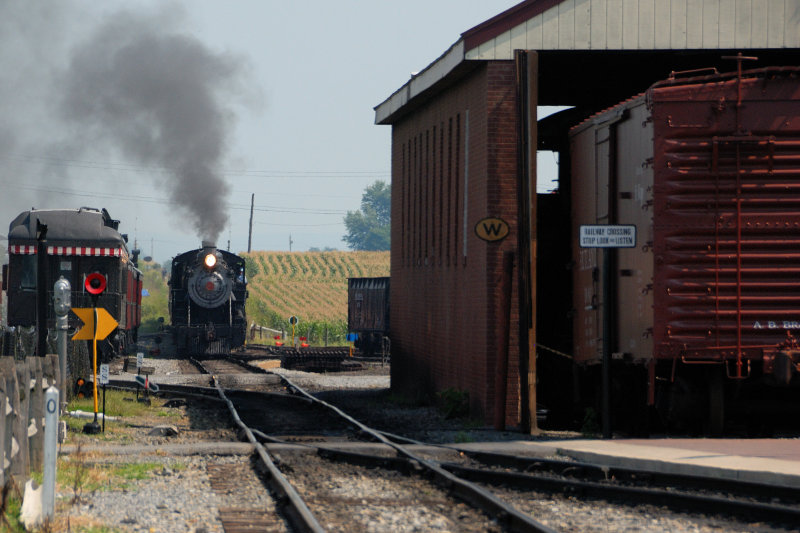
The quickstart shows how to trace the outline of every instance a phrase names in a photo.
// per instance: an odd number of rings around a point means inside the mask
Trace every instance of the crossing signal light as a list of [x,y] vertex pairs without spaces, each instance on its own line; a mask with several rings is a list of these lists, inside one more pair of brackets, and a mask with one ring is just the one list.
[[87,292],[92,295],[97,296],[101,294],[106,288],[107,284],[106,277],[98,272],[95,272],[88,275],[85,280],[84,286]]
[[82,378],[77,378],[75,385],[75,390],[74,390],[76,398],[82,398],[86,397],[86,381]]

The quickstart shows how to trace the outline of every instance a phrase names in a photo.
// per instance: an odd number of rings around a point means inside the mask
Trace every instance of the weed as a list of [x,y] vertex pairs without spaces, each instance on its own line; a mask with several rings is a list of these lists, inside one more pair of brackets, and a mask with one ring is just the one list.
[[70,504],[77,504],[84,493],[113,489],[130,489],[132,481],[147,479],[162,465],[153,462],[110,464],[99,464],[89,465],[86,461],[86,455],[79,451],[68,458],[59,459],[57,478],[59,485],[71,487],[73,495]]
[[585,437],[592,437],[599,433],[600,427],[596,410],[592,408],[587,408],[585,412],[581,429],[581,434]]
[[22,501],[22,497],[19,488],[12,478],[8,480],[2,489],[2,497],[0,501],[0,532],[21,532],[26,531],[19,520]]
[[403,395],[392,392],[387,392],[379,396],[374,404],[382,406],[384,405],[408,408],[425,407],[431,405],[430,398],[422,394]]
[[117,480],[120,484],[120,488],[130,488],[129,481],[141,480],[150,478],[153,472],[161,468],[160,463],[128,463],[116,465],[108,469],[109,480]]
[[484,423],[483,420],[475,418],[468,418],[463,424],[463,428],[470,430],[478,429],[484,427]]
[[469,413],[469,392],[452,387],[436,393],[441,407],[446,419],[466,417]]
[[454,437],[455,443],[467,443],[474,442],[474,438],[468,433],[463,431],[458,431]]
[[[147,405],[143,403],[130,401],[133,393],[126,391],[110,390],[106,392],[105,412],[108,416],[127,417],[131,417],[144,415],[149,409]],[[83,398],[75,398],[68,403],[68,410],[79,410],[87,412],[94,412],[94,399],[90,396]],[[102,392],[98,390],[99,400],[99,407],[102,408]]]

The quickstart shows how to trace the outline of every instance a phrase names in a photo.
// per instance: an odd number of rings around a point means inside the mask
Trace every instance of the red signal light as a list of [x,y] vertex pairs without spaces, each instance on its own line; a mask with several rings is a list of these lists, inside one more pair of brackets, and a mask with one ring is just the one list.
[[86,396],[86,392],[85,387],[86,383],[83,378],[78,378],[75,383],[74,391],[77,398],[83,398]]
[[100,295],[106,288],[107,284],[106,277],[98,272],[95,272],[88,275],[85,280],[84,285],[86,291],[93,295]]

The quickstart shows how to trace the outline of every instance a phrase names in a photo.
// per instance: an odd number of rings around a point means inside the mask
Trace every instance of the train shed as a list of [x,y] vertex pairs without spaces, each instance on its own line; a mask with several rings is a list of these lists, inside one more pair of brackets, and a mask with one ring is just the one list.
[[[375,124],[392,126],[392,212],[391,289],[392,389],[407,395],[468,392],[471,413],[494,425],[536,430],[536,396],[568,400],[570,383],[548,379],[548,374],[568,364],[571,351],[571,294],[564,294],[575,231],[569,224],[568,130],[586,117],[641,92],[660,79],[699,69],[735,70],[742,61],[746,68],[796,64],[800,37],[800,0],[527,0],[467,31],[441,56],[375,107]],[[554,194],[537,194],[536,154],[540,149],[559,153],[558,188]],[[537,121],[538,106],[571,106],[565,111]]]

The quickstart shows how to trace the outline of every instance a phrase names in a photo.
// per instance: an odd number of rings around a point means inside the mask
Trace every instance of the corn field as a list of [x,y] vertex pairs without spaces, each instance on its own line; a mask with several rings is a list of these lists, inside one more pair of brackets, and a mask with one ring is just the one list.
[[248,321],[262,326],[290,332],[289,316],[297,316],[299,320],[295,335],[308,337],[312,344],[322,344],[327,333],[329,344],[342,343],[347,332],[347,277],[377,277],[389,275],[389,252],[254,252],[241,254],[246,260],[249,296],[247,304]]

